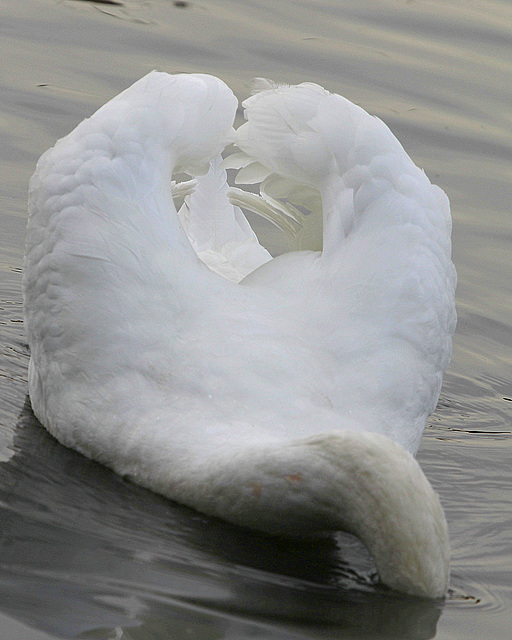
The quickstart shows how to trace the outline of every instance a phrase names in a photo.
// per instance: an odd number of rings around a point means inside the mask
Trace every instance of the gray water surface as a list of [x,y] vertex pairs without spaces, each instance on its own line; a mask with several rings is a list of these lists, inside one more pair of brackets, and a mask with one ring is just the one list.
[[[161,640],[230,638],[281,639],[297,638],[510,640],[512,624],[512,224],[512,5],[509,1],[289,0],[214,0],[177,6],[170,0],[131,0],[97,3],[74,0],[3,0],[0,6],[0,548],[0,637],[6,640],[66,638]],[[454,222],[454,259],[460,277],[457,296],[459,319],[453,357],[438,406],[425,431],[419,459],[429,479],[441,495],[450,527],[453,556],[450,595],[445,603],[425,602],[393,594],[376,584],[373,564],[361,545],[349,535],[313,542],[277,540],[227,525],[147,492],[56,443],[34,419],[26,395],[28,356],[22,322],[21,279],[28,180],[41,153],[110,98],[152,69],[213,73],[227,82],[240,99],[247,97],[250,78],[264,76],[290,83],[312,80],[342,94],[387,122],[417,164],[450,196]],[[281,241],[269,227],[258,226],[259,235],[277,251]]]

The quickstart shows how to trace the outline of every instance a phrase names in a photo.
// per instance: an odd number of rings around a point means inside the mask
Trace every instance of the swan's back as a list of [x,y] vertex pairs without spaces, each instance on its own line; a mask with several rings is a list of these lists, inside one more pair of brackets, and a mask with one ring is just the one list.
[[[244,420],[268,433],[288,437],[346,428],[375,431],[388,435],[411,451],[416,451],[427,415],[434,409],[450,353],[455,318],[453,300],[455,276],[450,257],[450,218],[446,196],[415,166],[386,126],[348,101],[310,83],[296,87],[266,85],[244,103],[248,122],[238,130],[238,147],[269,171],[318,189],[323,203],[324,251],[291,253],[271,260],[248,229],[243,215],[227,202],[223,171],[215,163],[188,203],[185,224],[194,248],[206,247],[235,271],[259,266],[236,287],[211,272],[199,261],[174,209],[170,181],[172,169],[200,170],[230,139],[235,101],[227,86],[208,76],[170,76],[152,73],[112,100],[41,158],[32,181],[25,278],[27,328],[32,346],[31,398],[41,412],[62,415],[62,407],[99,403],[106,414],[111,403],[119,403],[119,424],[143,415],[154,404],[176,403],[183,415],[183,402],[198,414],[213,408],[203,400],[211,396],[217,413],[237,420],[243,407]],[[206,225],[209,196],[216,216],[225,216],[224,224]],[[130,389],[145,388],[132,405]],[[244,246],[248,259],[234,258]]]

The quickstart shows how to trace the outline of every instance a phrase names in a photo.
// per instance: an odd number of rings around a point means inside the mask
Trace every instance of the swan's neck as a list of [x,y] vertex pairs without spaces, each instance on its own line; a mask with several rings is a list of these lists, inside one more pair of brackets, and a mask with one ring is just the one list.
[[180,498],[203,511],[237,523],[276,534],[293,535],[308,535],[343,529],[352,532],[362,540],[373,556],[382,582],[399,591],[423,597],[442,597],[447,589],[449,562],[449,547],[447,525],[439,499],[412,455],[386,437],[377,434],[346,431],[333,433],[283,444],[267,445],[230,453],[222,464],[216,456],[209,469],[209,464],[202,465],[197,474],[197,481],[180,483]]

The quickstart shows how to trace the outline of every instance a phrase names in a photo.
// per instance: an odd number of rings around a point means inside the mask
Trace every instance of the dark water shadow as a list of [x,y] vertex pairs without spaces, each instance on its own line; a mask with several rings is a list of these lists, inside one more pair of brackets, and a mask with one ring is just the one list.
[[107,469],[58,444],[34,418],[27,400],[20,416],[12,445],[14,452],[10,460],[0,463],[1,550],[0,607],[4,612],[28,624],[65,637],[107,638],[123,629],[123,638],[143,639],[192,638],[286,638],[290,637],[427,639],[434,637],[443,604],[405,597],[389,592],[372,581],[373,566],[356,540],[345,535],[314,541],[286,540],[261,535],[207,517],[129,483]]
[[74,1],[81,2],[87,2],[95,4],[114,5],[119,6],[123,6],[124,4],[122,1],[118,0],[76,0]]

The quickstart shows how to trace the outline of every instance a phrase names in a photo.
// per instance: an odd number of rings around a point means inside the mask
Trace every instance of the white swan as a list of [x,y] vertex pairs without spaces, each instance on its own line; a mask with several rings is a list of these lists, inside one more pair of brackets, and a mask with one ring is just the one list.
[[[454,302],[455,272],[450,259],[450,219],[448,199],[412,162],[385,124],[344,99],[310,83],[288,88],[259,80],[257,93],[244,103],[248,122],[238,130],[239,153],[226,162],[240,168],[239,181],[263,181],[261,197],[228,188],[218,154],[235,138],[232,127],[237,101],[224,82],[207,75],[175,75],[153,72],[109,102],[41,157],[31,183],[24,280],[25,320],[30,345],[29,392],[35,415],[60,442],[169,497],[235,523],[278,534],[307,535],[345,528],[360,537],[373,555],[382,581],[394,589],[425,597],[441,597],[447,588],[449,557],[447,526],[439,500],[414,458],[428,413],[434,409],[450,354],[455,321]],[[323,243],[322,251],[301,250],[272,259],[259,244],[243,214],[228,198],[274,219],[301,247]],[[181,188],[187,199],[178,217],[173,201],[172,172],[204,173],[208,173]],[[323,213],[323,239],[315,216]]]

